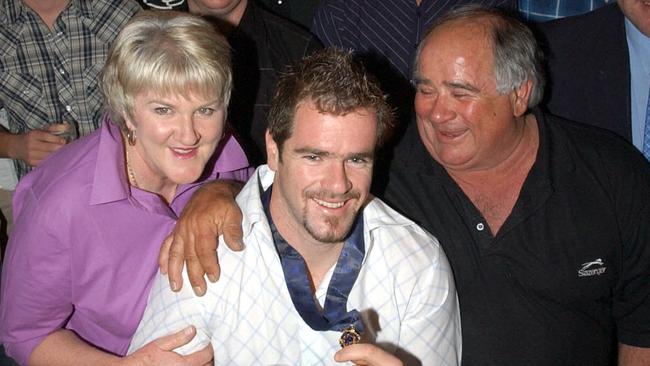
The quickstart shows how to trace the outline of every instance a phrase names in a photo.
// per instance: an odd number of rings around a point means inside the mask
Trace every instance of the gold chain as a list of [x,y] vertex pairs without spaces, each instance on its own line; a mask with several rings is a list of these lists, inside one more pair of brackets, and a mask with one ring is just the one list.
[[131,166],[130,163],[130,159],[129,150],[127,146],[125,146],[126,160],[127,171],[129,180],[129,183],[133,186],[137,188],[139,188],[138,184]]

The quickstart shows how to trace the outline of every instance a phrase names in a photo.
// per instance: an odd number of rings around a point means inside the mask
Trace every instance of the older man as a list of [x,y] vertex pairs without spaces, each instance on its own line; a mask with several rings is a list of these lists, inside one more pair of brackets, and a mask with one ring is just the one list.
[[417,123],[410,128],[395,155],[384,197],[409,217],[438,237],[453,267],[460,302],[463,333],[463,365],[615,365],[634,365],[650,365],[650,226],[650,166],[636,149],[608,132],[547,116],[535,108],[543,94],[540,54],[532,33],[522,23],[497,11],[471,7],[456,10],[439,21],[424,38],[418,49],[415,78]]
[[[246,249],[238,254],[220,246],[219,254],[223,278],[210,286],[205,297],[195,297],[188,286],[179,295],[171,292],[164,277],[158,278],[131,348],[136,349],[159,336],[190,324],[195,325],[200,336],[212,342],[216,365],[298,364],[325,365],[340,361],[354,361],[360,364],[389,365],[404,363],[414,365],[458,365],[460,358],[460,323],[452,274],[445,256],[434,237],[369,194],[375,150],[391,114],[379,87],[371,82],[360,64],[342,51],[330,50],[313,55],[280,79],[278,91],[272,103],[266,140],[269,160],[244,187],[237,200],[244,214],[243,229]],[[339,349],[359,335],[367,344]]]
[[385,198],[439,238],[451,262],[457,283],[462,317],[465,365],[615,365],[617,342],[620,350],[619,360],[622,365],[648,365],[650,358],[650,329],[650,227],[650,167],[636,150],[608,133],[554,118],[533,109],[543,95],[539,53],[531,32],[518,21],[487,9],[462,9],[448,15],[431,30],[419,47],[415,74],[417,127],[411,130],[394,160]]

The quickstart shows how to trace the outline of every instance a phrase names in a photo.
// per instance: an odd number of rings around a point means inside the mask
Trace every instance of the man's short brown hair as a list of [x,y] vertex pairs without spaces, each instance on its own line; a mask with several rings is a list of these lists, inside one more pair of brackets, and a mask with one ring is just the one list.
[[306,101],[312,101],[319,112],[341,116],[362,108],[375,112],[377,117],[377,140],[379,145],[386,130],[392,125],[393,113],[376,79],[370,75],[360,61],[349,52],[334,48],[328,48],[320,51],[304,58],[280,77],[268,117],[268,131],[281,152],[283,143],[292,135],[295,113],[299,104]]

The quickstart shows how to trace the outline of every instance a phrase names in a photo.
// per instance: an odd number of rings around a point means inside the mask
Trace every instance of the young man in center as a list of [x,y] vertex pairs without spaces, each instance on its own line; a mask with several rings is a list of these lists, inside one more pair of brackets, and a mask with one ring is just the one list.
[[222,270],[221,280],[209,285],[206,296],[196,298],[188,285],[177,294],[169,290],[166,277],[160,276],[154,284],[147,309],[131,346],[133,351],[159,335],[191,325],[197,328],[196,341],[178,352],[185,353],[210,341],[213,347],[215,364],[292,364],[319,365],[347,361],[363,364],[389,365],[393,364],[458,365],[461,357],[460,326],[456,293],[449,264],[436,239],[369,193],[375,150],[390,122],[391,112],[381,91],[358,62],[349,53],[328,49],[309,57],[281,78],[271,109],[266,137],[268,164],[260,167],[238,196],[237,201],[243,213],[244,251],[235,253],[220,244],[218,254]]

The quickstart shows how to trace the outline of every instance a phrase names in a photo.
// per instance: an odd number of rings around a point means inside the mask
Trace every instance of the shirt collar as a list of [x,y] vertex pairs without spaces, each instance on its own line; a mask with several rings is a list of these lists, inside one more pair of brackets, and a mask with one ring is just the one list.
[[98,204],[112,202],[128,198],[130,191],[127,181],[125,164],[123,159],[124,153],[124,147],[120,130],[110,119],[107,115],[104,115],[101,120],[99,144],[97,154],[97,162],[95,168],[92,191],[90,197],[90,204]]
[[253,1],[248,1],[248,2],[237,27],[236,26],[236,30],[243,26],[245,27],[249,27],[256,23],[255,21],[256,17],[255,5]]
[[[396,163],[411,165],[422,174],[428,175],[436,177],[436,182],[440,182],[448,189],[454,192],[461,192],[460,188],[447,173],[443,166],[434,160],[423,145],[414,121],[409,127],[404,137],[404,141],[400,143],[400,148],[405,149],[401,156],[409,156],[408,160],[400,161]],[[539,146],[535,162],[531,168],[531,173],[538,174],[541,180],[533,180],[537,182],[543,181],[543,184],[549,184],[548,178],[553,179],[552,170],[551,168],[552,164],[559,164],[572,170],[571,161],[555,162],[551,161],[554,159],[563,159],[561,154],[552,154],[551,142],[547,131],[546,120],[546,116],[536,107],[532,112],[536,117],[539,134]]]
[[[100,135],[96,166],[94,176],[90,204],[96,204],[107,203],[128,198],[131,191],[126,174],[126,169],[124,161],[124,147],[120,130],[110,119],[106,114],[101,119]],[[206,165],[204,174],[194,183],[180,185],[176,191],[175,198],[189,189],[208,180],[216,179],[219,173],[240,170],[246,168],[248,164],[243,151],[234,137],[228,133],[217,147],[211,159]]]
[[[262,203],[262,193],[271,186],[274,180],[275,173],[266,165],[262,165],[257,168],[255,172],[237,197],[237,201],[244,214],[242,227],[245,238],[252,232],[253,228],[256,224],[261,223],[268,226],[268,224]],[[406,226],[413,225],[412,221],[394,211],[386,205],[376,198],[372,197],[366,206],[363,210],[363,224],[366,232],[371,232],[377,229],[392,226]],[[366,242],[367,249],[372,244],[371,240]]]
[[[3,15],[0,19],[0,23],[7,23],[11,25],[21,24],[25,21],[26,14],[29,10],[27,6],[20,0],[1,0],[2,2]],[[91,4],[93,2],[91,1],[70,0],[68,4],[62,13],[69,11],[73,11],[78,10],[79,14],[84,17],[91,18],[95,15]]]
[[[6,14],[2,20],[3,23],[16,24],[23,23],[27,11],[30,11],[26,5],[20,0],[1,0],[2,2],[3,14]],[[67,6],[62,12],[62,14],[68,11],[78,11],[81,16],[89,18],[93,18],[94,14],[92,5],[92,1],[70,0]]]
[[95,16],[92,5],[93,1],[89,1],[71,0],[70,5],[71,8],[75,8],[79,10],[80,13],[83,17],[92,18]]
[[645,71],[646,75],[650,75],[650,37],[645,35],[629,21],[629,19],[625,18],[625,27],[627,40],[630,47],[638,57],[638,61],[643,67]]
[[27,11],[26,7],[21,0],[2,0],[2,6],[3,10],[2,15],[2,23],[7,23],[11,25],[22,23],[25,16],[25,12]]
[[237,202],[244,214],[242,224],[244,238],[251,234],[254,226],[260,223],[268,226],[264,212],[261,197],[264,191],[272,185],[274,178],[274,172],[265,164],[258,167],[237,197]]

